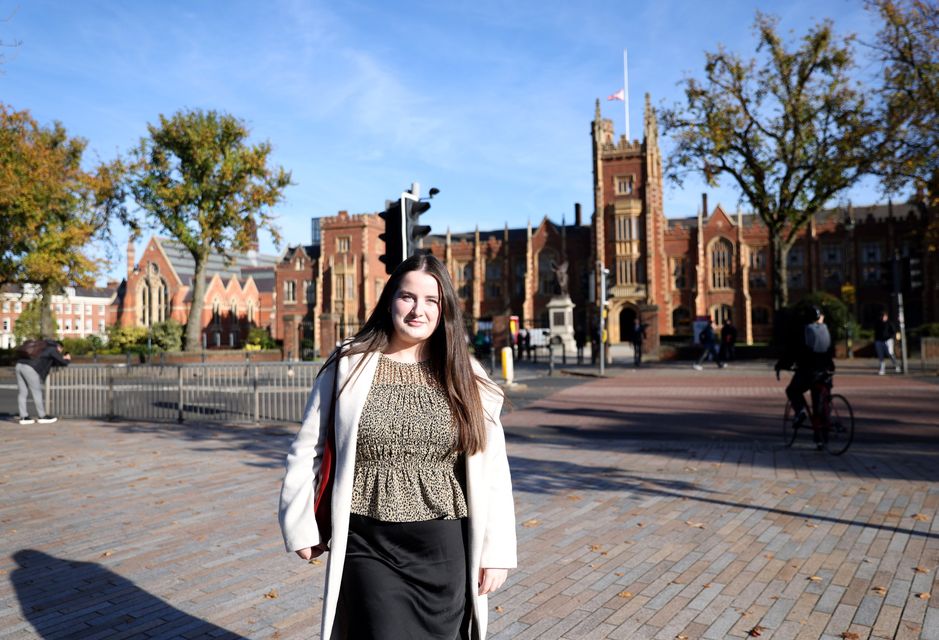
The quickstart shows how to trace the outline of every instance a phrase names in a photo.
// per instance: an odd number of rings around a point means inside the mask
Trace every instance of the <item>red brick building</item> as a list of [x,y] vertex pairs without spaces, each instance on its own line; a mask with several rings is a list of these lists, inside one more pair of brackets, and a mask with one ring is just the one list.
[[[754,215],[727,212],[720,204],[709,211],[705,196],[697,216],[665,218],[662,167],[655,114],[646,95],[642,140],[615,139],[612,120],[602,119],[598,100],[591,128],[595,213],[585,222],[576,204],[572,224],[557,224],[545,218],[535,226],[432,235],[425,239],[425,247],[446,263],[456,285],[471,332],[493,316],[516,315],[527,328],[547,327],[547,304],[557,291],[554,266],[567,262],[575,328],[592,336],[599,321],[597,262],[609,269],[608,338],[611,343],[627,342],[636,316],[648,326],[646,348],[655,351],[661,335],[691,335],[692,319],[705,316],[734,321],[743,343],[769,339],[772,316],[772,267],[767,229]],[[280,256],[264,256],[252,251],[227,263],[214,255],[209,264],[209,288],[202,304],[204,338],[209,346],[239,346],[250,326],[266,327],[292,357],[312,347],[322,355],[358,329],[374,306],[387,279],[382,261],[384,221],[375,213],[350,214],[341,210],[336,216],[313,218],[310,244],[289,246]],[[930,219],[909,208],[879,205],[819,212],[790,251],[787,264],[790,301],[797,301],[808,292],[825,291],[844,298],[861,322],[869,325],[882,309],[893,307],[887,262],[894,254],[921,260],[922,286],[906,293],[908,326],[939,320],[939,262],[925,240]],[[152,238],[137,262],[131,245],[128,250],[128,278],[119,289],[114,313],[121,324],[147,325],[170,316],[184,323],[191,303],[192,260],[175,241]]]
[[[215,254],[209,258],[206,273],[206,295],[201,303],[203,344],[209,347],[240,347],[250,327],[271,327],[275,318],[274,271],[278,257],[262,255],[253,250],[243,254],[236,254],[230,262]],[[147,242],[138,262],[135,256],[135,246],[129,242],[127,250],[128,277],[118,286],[113,312],[119,326],[149,326],[172,318],[183,324],[187,322],[192,301],[194,262],[186,249],[176,240],[153,237]]]

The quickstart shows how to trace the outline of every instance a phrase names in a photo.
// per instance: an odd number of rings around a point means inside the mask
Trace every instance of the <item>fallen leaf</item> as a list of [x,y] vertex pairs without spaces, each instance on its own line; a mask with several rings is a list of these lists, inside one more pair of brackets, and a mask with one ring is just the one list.
[[614,576],[621,577],[625,574],[622,572],[616,572]]
[[761,636],[766,627],[758,625],[748,631],[748,636],[753,637],[757,637]]
[[884,587],[880,586],[874,586],[871,590],[881,596],[886,594],[888,590]]
[[502,613],[504,612],[504,608],[501,606],[497,606],[496,605],[495,610],[498,613]]
[[675,640],[689,640],[689,637],[686,635],[680,634],[675,637]]
[[572,494],[567,496],[567,500],[574,501],[578,501],[582,499],[582,497],[577,495]]
[[921,599],[922,600],[927,600],[931,597],[930,593],[924,593],[926,592],[917,594],[917,598]]
[[914,520],[921,521],[929,521],[930,519],[927,515],[920,513],[916,513],[911,516]]
[[322,561],[318,558],[312,558],[309,560],[309,564],[316,566],[318,566],[322,565]]
[[818,576],[814,575],[808,578],[809,581],[818,582],[822,581],[822,578]]
[[636,524],[637,527],[641,527],[639,528],[646,526],[642,523],[640,522]]
[[844,631],[840,636],[843,640],[860,640],[860,637],[858,633],[848,631]]
[[807,521],[806,526],[812,528],[817,528],[818,526],[817,524],[813,523],[808,523]]
[[522,523],[522,527],[529,528],[537,527],[541,524],[539,520],[535,519],[531,519]]
[[100,557],[109,557],[113,555],[113,551],[111,551],[110,550],[102,553]]
[[632,592],[627,591],[623,591],[618,594],[619,597],[624,598],[629,598],[633,596]]
[[711,583],[705,583],[706,584],[702,585],[702,588],[706,589],[711,587],[712,586]]
[[274,599],[278,598],[278,594],[276,590],[277,589],[271,589],[268,593],[264,594],[264,598],[267,599]]
[[704,523],[690,521],[686,521],[685,524],[693,528],[698,528],[702,529],[706,528]]
[[589,546],[589,550],[593,552],[597,552],[601,551],[602,547],[601,545],[597,544],[592,544],[590,545]]
[[790,495],[795,493],[796,492],[792,489],[786,489],[785,492],[786,494],[790,494]]
[[691,467],[688,466],[684,467],[685,472],[686,471],[694,472],[698,470],[696,467]]
[[925,574],[923,573],[928,573],[929,570],[921,566],[917,566],[912,569],[916,573]]

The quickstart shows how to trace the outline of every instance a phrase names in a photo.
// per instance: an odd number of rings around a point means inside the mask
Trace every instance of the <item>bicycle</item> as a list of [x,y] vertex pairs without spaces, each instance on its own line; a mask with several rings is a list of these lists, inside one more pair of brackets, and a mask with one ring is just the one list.
[[854,419],[852,407],[844,395],[831,393],[831,377],[813,383],[813,389],[817,390],[819,398],[818,402],[822,416],[817,416],[813,411],[811,402],[806,403],[807,420],[797,425],[791,403],[787,400],[783,418],[783,434],[785,446],[792,447],[800,429],[820,430],[821,434],[821,444],[829,454],[838,456],[846,452],[853,440],[854,434]]

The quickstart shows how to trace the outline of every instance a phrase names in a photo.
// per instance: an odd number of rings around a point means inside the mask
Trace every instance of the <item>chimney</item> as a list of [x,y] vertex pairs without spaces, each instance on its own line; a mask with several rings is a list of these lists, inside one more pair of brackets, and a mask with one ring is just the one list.
[[133,239],[128,239],[127,248],[127,272],[128,276],[134,272],[136,263],[135,256],[135,249]]
[[575,211],[575,226],[579,227],[582,226],[582,211],[580,203],[575,203],[574,207]]
[[253,217],[247,220],[248,234],[249,232],[248,250],[257,253],[259,249],[258,235],[257,228],[257,224]]
[[702,212],[704,217],[707,218],[709,215],[707,199],[707,194],[702,192]]

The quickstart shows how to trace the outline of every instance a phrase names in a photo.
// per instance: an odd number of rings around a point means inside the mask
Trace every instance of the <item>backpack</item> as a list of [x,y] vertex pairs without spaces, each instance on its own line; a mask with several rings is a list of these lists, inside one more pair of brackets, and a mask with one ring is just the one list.
[[17,347],[15,352],[17,360],[36,359],[41,355],[48,345],[45,340],[30,339],[25,341]]

